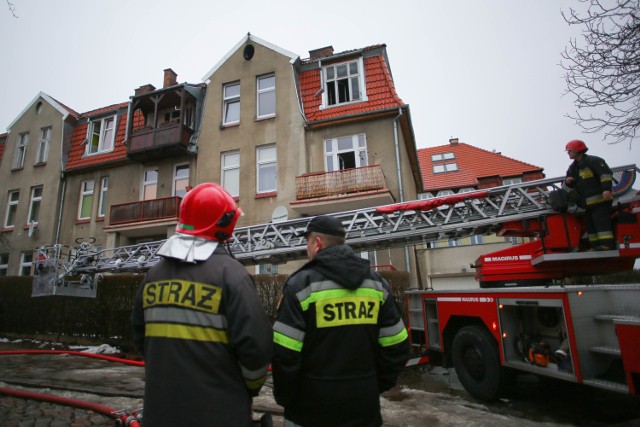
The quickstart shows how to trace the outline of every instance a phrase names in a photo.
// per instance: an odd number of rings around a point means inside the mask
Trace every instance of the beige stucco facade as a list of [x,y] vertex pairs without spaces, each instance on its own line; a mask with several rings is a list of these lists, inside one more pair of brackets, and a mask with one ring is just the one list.
[[[240,180],[237,201],[244,213],[237,226],[265,223],[271,220],[274,209],[278,206],[287,206],[290,200],[295,199],[295,177],[305,171],[306,148],[304,142],[304,122],[298,101],[292,57],[258,43],[252,43],[256,50],[251,60],[244,60],[242,44],[213,72],[209,79],[203,119],[203,127],[198,143],[198,169],[196,181],[221,183],[221,157],[223,153],[238,151],[240,162]],[[277,163],[277,191],[261,194],[256,189],[257,177],[257,148],[275,144]],[[258,120],[257,113],[256,83],[258,76],[275,75],[275,88],[276,112],[274,116]],[[223,85],[235,82],[240,83],[240,119],[238,124],[223,125]]]
[[[8,128],[8,135],[0,169],[1,193],[0,191],[1,225],[0,254],[4,254],[8,259],[6,275],[17,275],[21,274],[21,263],[27,270],[26,263],[32,259],[33,249],[56,242],[58,235],[60,213],[61,173],[65,148],[70,140],[72,129],[68,112],[58,102],[41,92],[22,112]],[[8,199],[12,193],[15,201],[17,191],[17,204],[12,205]],[[34,228],[29,236],[29,220],[34,219]],[[19,149],[20,141],[27,141],[23,138],[29,139],[25,147]],[[44,128],[48,130],[48,142],[41,142],[47,134]],[[46,155],[42,152],[44,145],[48,145]],[[22,161],[17,161],[17,157],[23,157]]]

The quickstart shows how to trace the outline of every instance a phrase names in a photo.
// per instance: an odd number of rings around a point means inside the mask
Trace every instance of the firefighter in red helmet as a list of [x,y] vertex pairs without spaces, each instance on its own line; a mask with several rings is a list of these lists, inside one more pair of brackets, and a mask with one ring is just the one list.
[[568,191],[575,190],[578,196],[579,205],[585,210],[585,218],[589,243],[592,250],[608,250],[615,249],[615,242],[612,227],[611,217],[612,207],[612,171],[602,158],[586,154],[588,148],[582,140],[571,140],[565,145],[569,158],[573,160],[567,171],[566,178],[562,188]]
[[182,200],[176,232],[157,250],[162,259],[150,269],[138,290],[131,319],[135,343],[143,353],[145,361],[145,385],[143,426],[148,427],[161,427],[173,425],[247,427],[252,425],[252,397],[256,396],[264,383],[272,352],[272,326],[258,297],[253,279],[242,265],[220,244],[230,239],[241,211],[227,191],[217,184],[203,183],[190,190]]

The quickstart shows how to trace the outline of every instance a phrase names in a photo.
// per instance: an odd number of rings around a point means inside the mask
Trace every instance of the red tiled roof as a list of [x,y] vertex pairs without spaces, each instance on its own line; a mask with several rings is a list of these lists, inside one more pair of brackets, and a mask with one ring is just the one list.
[[[309,122],[333,119],[364,113],[396,108],[404,105],[403,101],[398,96],[387,65],[382,54],[363,59],[364,63],[366,82],[367,101],[353,103],[341,106],[326,108],[321,110],[322,98],[320,94],[316,95],[321,88],[321,69],[316,69],[300,72],[301,94],[305,116]],[[342,57],[344,53],[338,54]]]
[[61,106],[69,112],[74,118],[78,119],[80,116],[81,115],[74,110],[58,100],[54,98],[51,99],[53,99]]
[[[84,155],[86,146],[84,143],[87,138],[88,122],[77,125],[74,129],[71,142],[71,147],[66,167],[67,170],[71,170],[96,165],[103,163],[109,163],[120,160],[126,159],[127,150],[124,143],[127,119],[127,113],[120,115],[117,119],[117,131],[115,139],[114,148],[111,152],[87,156]],[[129,103],[125,102],[93,110],[79,115],[79,119],[85,119],[111,112],[116,113],[120,110],[127,107]]]
[[6,142],[8,135],[8,133],[4,133],[0,134],[0,163],[1,163],[3,156],[3,155],[5,148]]
[[[543,168],[504,156],[499,153],[489,151],[464,143],[459,143],[427,148],[417,150],[425,191],[430,191],[446,189],[456,189],[477,186],[479,178],[494,176],[498,176],[502,178],[520,176],[526,173],[540,173],[542,178]],[[440,173],[433,173],[433,164],[442,164],[456,162],[458,170]],[[455,159],[432,162],[431,154],[442,154],[445,153],[454,153]]]

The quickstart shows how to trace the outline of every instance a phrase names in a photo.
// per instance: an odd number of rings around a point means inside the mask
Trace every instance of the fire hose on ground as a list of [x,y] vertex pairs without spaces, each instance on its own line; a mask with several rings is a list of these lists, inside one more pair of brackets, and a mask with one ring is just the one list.
[[[0,388],[0,395],[5,395],[12,396],[24,399],[35,400],[73,407],[81,409],[90,410],[113,419],[116,427],[140,427],[140,421],[142,413],[128,413],[124,411],[98,404],[75,399],[65,398],[51,395],[28,392],[12,389]],[[13,350],[11,351],[0,351],[0,356],[5,355],[36,355],[40,354],[67,355],[86,357],[98,359],[135,366],[144,367],[144,361],[126,359],[99,354],[65,350]],[[257,421],[253,421],[256,425],[268,427],[272,427],[272,421],[271,414],[266,413]]]
[[[140,427],[140,414],[136,413],[129,413],[106,406],[81,400],[67,398],[51,395],[29,392],[5,388],[0,388],[0,394],[24,399],[41,401],[93,411],[110,418],[114,420],[115,426],[130,427]],[[145,366],[143,361],[132,360],[98,354],[75,351],[57,350],[17,350],[15,351],[0,351],[0,355],[55,354],[57,355],[62,354],[94,358],[108,361],[136,366]]]

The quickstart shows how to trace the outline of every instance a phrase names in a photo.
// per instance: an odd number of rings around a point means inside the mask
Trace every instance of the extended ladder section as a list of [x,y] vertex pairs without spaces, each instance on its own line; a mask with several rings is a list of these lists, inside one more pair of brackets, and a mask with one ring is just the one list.
[[[564,177],[532,181],[455,195],[330,214],[342,221],[347,233],[347,244],[357,251],[376,250],[414,245],[444,239],[487,234],[497,231],[502,223],[540,217],[553,213],[549,201],[549,195],[552,191],[561,189]],[[263,263],[279,263],[306,258],[306,240],[303,234],[312,216],[290,220],[236,228],[228,244],[229,251],[244,265],[253,265]],[[95,252],[83,247],[64,264],[59,279],[63,276],[91,275],[104,272],[144,272],[157,262],[156,252],[164,241],[153,242],[102,250]],[[37,260],[55,258],[54,263],[60,264],[60,245],[39,248]],[[636,167],[632,165],[614,168],[614,173],[619,179],[626,171],[635,173]]]

